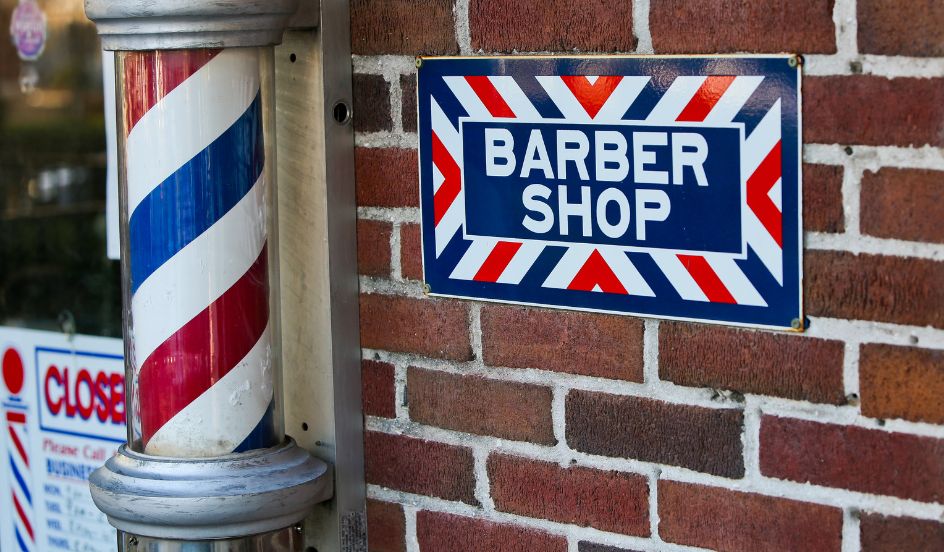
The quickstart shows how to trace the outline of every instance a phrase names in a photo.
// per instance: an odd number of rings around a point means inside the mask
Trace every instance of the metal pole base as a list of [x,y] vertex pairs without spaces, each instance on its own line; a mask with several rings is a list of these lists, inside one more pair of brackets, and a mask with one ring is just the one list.
[[304,545],[301,526],[294,526],[272,532],[233,539],[184,541],[167,539],[160,539],[136,535],[119,531],[118,536],[118,552],[302,552]]
[[[327,465],[296,445],[290,437],[283,444],[273,448],[212,458],[190,459],[155,457],[131,451],[124,446],[89,478],[91,494],[96,506],[105,513],[111,525],[130,535],[175,541],[211,541],[215,539],[241,539],[280,531],[301,521],[315,504],[332,497],[332,473]],[[257,550],[253,548],[190,548],[189,543],[181,548],[169,548],[165,550],[197,551],[210,550]]]

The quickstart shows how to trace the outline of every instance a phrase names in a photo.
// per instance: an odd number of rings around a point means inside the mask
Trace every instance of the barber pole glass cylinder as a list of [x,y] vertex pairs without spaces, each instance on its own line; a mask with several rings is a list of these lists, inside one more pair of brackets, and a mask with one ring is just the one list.
[[270,448],[283,442],[280,375],[273,87],[272,47],[235,47],[218,49],[119,51],[116,56],[124,290],[130,416],[128,442],[131,449],[154,457],[205,458]]

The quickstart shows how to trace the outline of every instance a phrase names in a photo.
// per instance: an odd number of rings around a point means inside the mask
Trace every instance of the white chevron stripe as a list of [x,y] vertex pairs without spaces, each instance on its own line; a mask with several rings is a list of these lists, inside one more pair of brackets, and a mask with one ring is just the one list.
[[560,76],[537,76],[536,78],[548,94],[551,99],[564,116],[570,121],[575,121],[582,122],[591,120],[586,111],[563,81]]
[[515,284],[520,283],[545,248],[542,243],[531,241],[524,241],[521,246],[500,276],[496,281],[500,283]]
[[706,260],[738,304],[742,305],[767,306],[763,298],[738,266],[730,255],[720,254],[704,254]]
[[464,78],[460,76],[446,76],[442,78],[471,118],[478,120],[488,120],[493,118],[472,88]]
[[432,164],[433,178],[433,193],[435,194],[444,182],[445,178],[444,176],[435,164]]
[[603,258],[623,285],[623,286],[630,295],[655,297],[655,294],[623,250],[615,247],[604,247],[602,246],[597,248]]
[[145,448],[145,453],[162,456],[188,457],[221,455],[233,452],[260,422],[273,398],[273,365],[270,326],[267,326],[260,338],[249,352],[234,368],[161,427],[152,437]]
[[452,157],[461,168],[462,164],[462,141],[459,131],[452,124],[439,105],[434,98],[431,98],[431,127]]
[[469,248],[457,264],[449,277],[453,279],[466,280],[472,280],[478,271],[484,263],[498,242],[498,238],[475,238]]
[[781,101],[778,99],[746,139],[742,155],[742,167],[749,178],[781,138]]
[[542,287],[562,289],[566,289],[573,280],[577,273],[587,260],[594,249],[594,246],[583,244],[573,244],[567,248],[566,252],[542,284]]
[[619,121],[651,79],[647,76],[625,76],[620,82],[596,115],[595,120],[599,122],[604,121]]
[[673,82],[660,99],[645,120],[652,122],[669,122],[674,121],[691,100],[705,80],[706,76],[679,76]]
[[464,222],[464,192],[461,190],[458,196],[435,228],[434,232],[435,242],[436,256],[441,255],[443,251],[453,237],[461,228]]
[[728,123],[732,121],[764,79],[762,76],[737,76],[704,120],[705,123],[713,124]]
[[681,262],[676,254],[672,252],[662,251],[654,251],[649,254],[656,263],[659,268],[682,298],[686,300],[707,302],[708,298],[701,289]]
[[491,76],[489,79],[493,85],[514,113],[518,121],[537,121],[541,120],[541,116],[517,83],[512,76]]
[[129,216],[151,191],[224,132],[244,113],[260,90],[258,48],[231,48],[222,51],[158,102],[135,125],[126,140],[128,199],[128,212]]
[[745,217],[744,230],[748,244],[755,251],[762,262],[781,286],[783,285],[783,251],[753,212],[748,209]]
[[224,216],[165,263],[143,282],[131,299],[131,308],[134,336],[134,363],[138,368],[156,348],[230,288],[251,266],[258,256],[266,239],[266,230],[264,222],[266,186],[263,173],[249,192]]
[[782,212],[782,176],[775,183],[767,194],[778,210]]

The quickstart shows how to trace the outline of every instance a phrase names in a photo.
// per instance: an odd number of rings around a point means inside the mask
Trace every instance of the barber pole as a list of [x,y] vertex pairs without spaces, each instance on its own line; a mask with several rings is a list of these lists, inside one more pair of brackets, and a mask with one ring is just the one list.
[[33,516],[33,499],[31,489],[32,478],[30,468],[30,459],[27,447],[29,443],[27,428],[27,416],[24,411],[9,409],[5,414],[8,432],[6,445],[9,454],[10,472],[12,480],[10,486],[12,495],[11,499],[14,513],[14,532],[16,543],[21,551],[28,552],[35,549],[35,535],[32,522]]
[[128,52],[122,54],[123,115],[126,133],[128,240],[129,247],[133,370],[137,373],[136,417],[145,454],[191,458],[213,456],[268,447],[279,443],[273,415],[273,343],[270,326],[265,155],[259,48],[231,48]]

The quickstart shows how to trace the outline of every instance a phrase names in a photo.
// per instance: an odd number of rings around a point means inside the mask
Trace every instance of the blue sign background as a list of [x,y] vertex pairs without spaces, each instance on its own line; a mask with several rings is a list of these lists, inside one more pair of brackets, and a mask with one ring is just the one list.
[[[596,124],[588,125],[541,123],[462,122],[462,126],[467,234],[512,238],[679,249],[684,250],[742,253],[740,216],[741,194],[739,129]],[[548,179],[541,170],[531,170],[527,178],[519,177],[531,129],[538,129],[544,134],[550,163],[556,173],[558,162],[554,136],[557,130],[575,130],[590,133],[597,131],[616,131],[627,134],[630,177],[621,182],[604,182],[595,178],[596,153],[591,141],[586,163],[589,181],[581,181],[572,162],[567,163],[567,178]],[[580,187],[585,185],[591,188],[591,218],[596,219],[597,197],[606,188],[616,188],[629,198],[631,209],[629,229],[624,236],[613,238],[606,236],[594,220],[592,237],[586,237],[581,233],[579,218],[570,216],[568,235],[560,234],[560,224],[555,224],[550,232],[540,234],[528,231],[521,223],[528,213],[522,201],[522,192],[530,183],[547,185],[555,194],[547,201],[556,212],[558,203],[558,185],[567,185],[568,203],[579,203],[581,199]],[[634,160],[631,133],[635,132],[668,132],[668,146],[645,148],[655,154],[655,162],[646,164],[646,170],[665,172],[671,183],[672,171],[670,151],[673,132],[696,133],[706,138],[709,152],[704,168],[709,186],[698,186],[692,167],[684,167],[682,184],[633,183]],[[507,128],[514,138],[516,169],[512,175],[506,177],[486,176],[485,171],[485,132],[486,128]],[[639,240],[635,234],[635,212],[634,191],[638,188],[662,190],[671,197],[671,210],[667,221],[648,224],[646,240]],[[607,220],[612,224],[619,220],[618,207],[609,201]]]
[[[802,299],[800,209],[799,68],[790,66],[788,56],[725,57],[600,57],[425,58],[418,73],[420,184],[424,277],[431,294],[536,305],[763,327],[788,328],[803,320]],[[761,121],[779,102],[781,155],[780,204],[782,231],[781,282],[771,272],[757,249],[748,244],[744,255],[734,263],[766,305],[685,300],[648,252],[628,251],[624,253],[651,289],[654,296],[626,295],[545,287],[546,280],[568,251],[567,246],[547,243],[521,280],[513,284],[450,277],[474,243],[468,238],[478,231],[488,235],[526,237],[520,234],[521,207],[520,182],[510,182],[507,191],[477,181],[475,175],[467,172],[463,183],[468,210],[465,229],[452,235],[437,254],[432,129],[432,101],[436,102],[449,124],[465,132],[477,132],[468,112],[443,78],[453,76],[510,76],[546,123],[556,123],[553,128],[566,128],[571,125],[537,78],[548,75],[643,75],[651,78],[620,119],[628,124],[645,120],[676,78],[684,76],[762,76],[763,80],[730,122],[741,126],[748,140]],[[701,245],[706,252],[728,250],[740,217],[728,202],[712,197],[712,212],[692,216],[690,228],[679,226],[671,239]],[[685,197],[673,198],[673,209],[691,204],[691,209],[705,198],[689,197],[686,189]],[[474,167],[480,162],[474,149],[465,151]],[[706,232],[704,236],[682,234]]]

